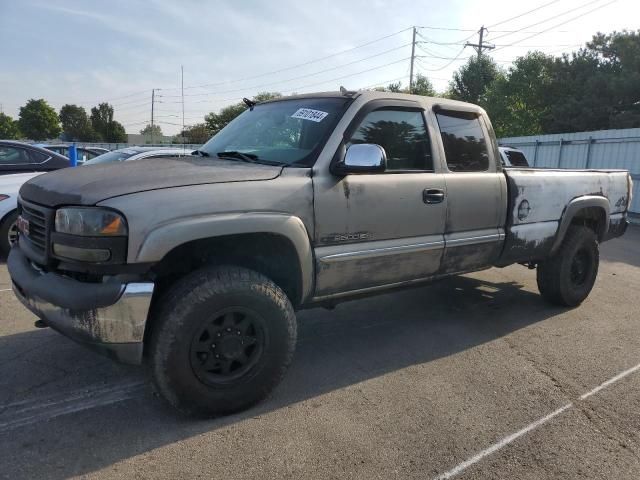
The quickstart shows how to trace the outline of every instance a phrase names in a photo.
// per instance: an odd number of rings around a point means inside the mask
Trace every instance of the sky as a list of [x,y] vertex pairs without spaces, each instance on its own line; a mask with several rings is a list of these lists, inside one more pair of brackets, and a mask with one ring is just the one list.
[[67,102],[90,108],[106,100],[114,106],[116,119],[122,123],[128,133],[136,133],[150,121],[152,89],[156,89],[154,103],[155,120],[166,134],[176,134],[182,126],[181,65],[184,69],[185,125],[202,122],[204,115],[262,91],[277,91],[285,94],[336,90],[342,85],[351,90],[378,86],[399,81],[408,85],[413,25],[418,27],[415,72],[428,76],[438,91],[445,91],[453,73],[475,51],[464,42],[477,43],[480,26],[489,28],[484,40],[496,45],[489,53],[506,70],[514,59],[536,49],[555,56],[576,50],[598,32],[640,29],[640,2],[636,0],[480,0],[384,0],[227,0],[56,0],[0,0],[0,104],[3,112],[17,119],[19,109],[29,98],[44,98],[57,110]]

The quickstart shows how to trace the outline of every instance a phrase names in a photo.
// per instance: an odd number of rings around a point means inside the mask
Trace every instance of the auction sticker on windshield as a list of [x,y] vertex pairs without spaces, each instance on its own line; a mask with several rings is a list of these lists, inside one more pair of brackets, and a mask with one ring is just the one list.
[[323,111],[306,108],[300,108],[290,117],[294,118],[298,118],[315,122],[320,122],[329,114]]

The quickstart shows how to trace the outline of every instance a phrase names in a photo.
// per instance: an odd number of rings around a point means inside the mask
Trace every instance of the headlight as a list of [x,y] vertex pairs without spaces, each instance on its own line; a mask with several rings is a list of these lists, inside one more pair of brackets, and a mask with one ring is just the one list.
[[55,231],[62,233],[83,236],[126,236],[128,232],[126,222],[123,216],[111,210],[92,207],[62,208],[56,211],[55,222]]

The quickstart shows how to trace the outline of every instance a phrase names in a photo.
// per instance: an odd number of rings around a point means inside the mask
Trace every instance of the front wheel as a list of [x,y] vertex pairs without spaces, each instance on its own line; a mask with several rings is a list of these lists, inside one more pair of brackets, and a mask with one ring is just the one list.
[[216,416],[243,410],[265,398],[281,380],[292,358],[296,341],[296,319],[292,305],[282,290],[270,280],[257,272],[238,267],[205,267],[178,281],[162,298],[157,320],[153,327],[150,348],[150,361],[156,388],[173,406],[188,414],[200,416]]
[[588,296],[594,285],[597,276],[599,264],[599,252],[596,234],[590,229],[582,226],[570,226],[560,247],[556,253],[537,266],[537,282],[540,293],[549,302],[557,305],[574,307],[580,304]]
[[17,240],[18,236],[17,221],[18,213],[14,211],[5,217],[5,218],[0,224],[0,254],[6,256],[13,245]]

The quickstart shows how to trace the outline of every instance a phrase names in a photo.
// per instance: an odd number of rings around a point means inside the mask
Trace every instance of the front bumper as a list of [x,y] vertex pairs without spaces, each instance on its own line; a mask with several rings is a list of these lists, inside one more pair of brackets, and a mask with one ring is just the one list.
[[86,345],[123,363],[140,364],[142,360],[144,333],[154,287],[152,282],[128,283],[111,282],[99,283],[86,283],[56,274],[43,272],[37,269],[18,248],[13,248],[6,262],[12,279],[14,293],[23,304],[49,326],[72,339]]

